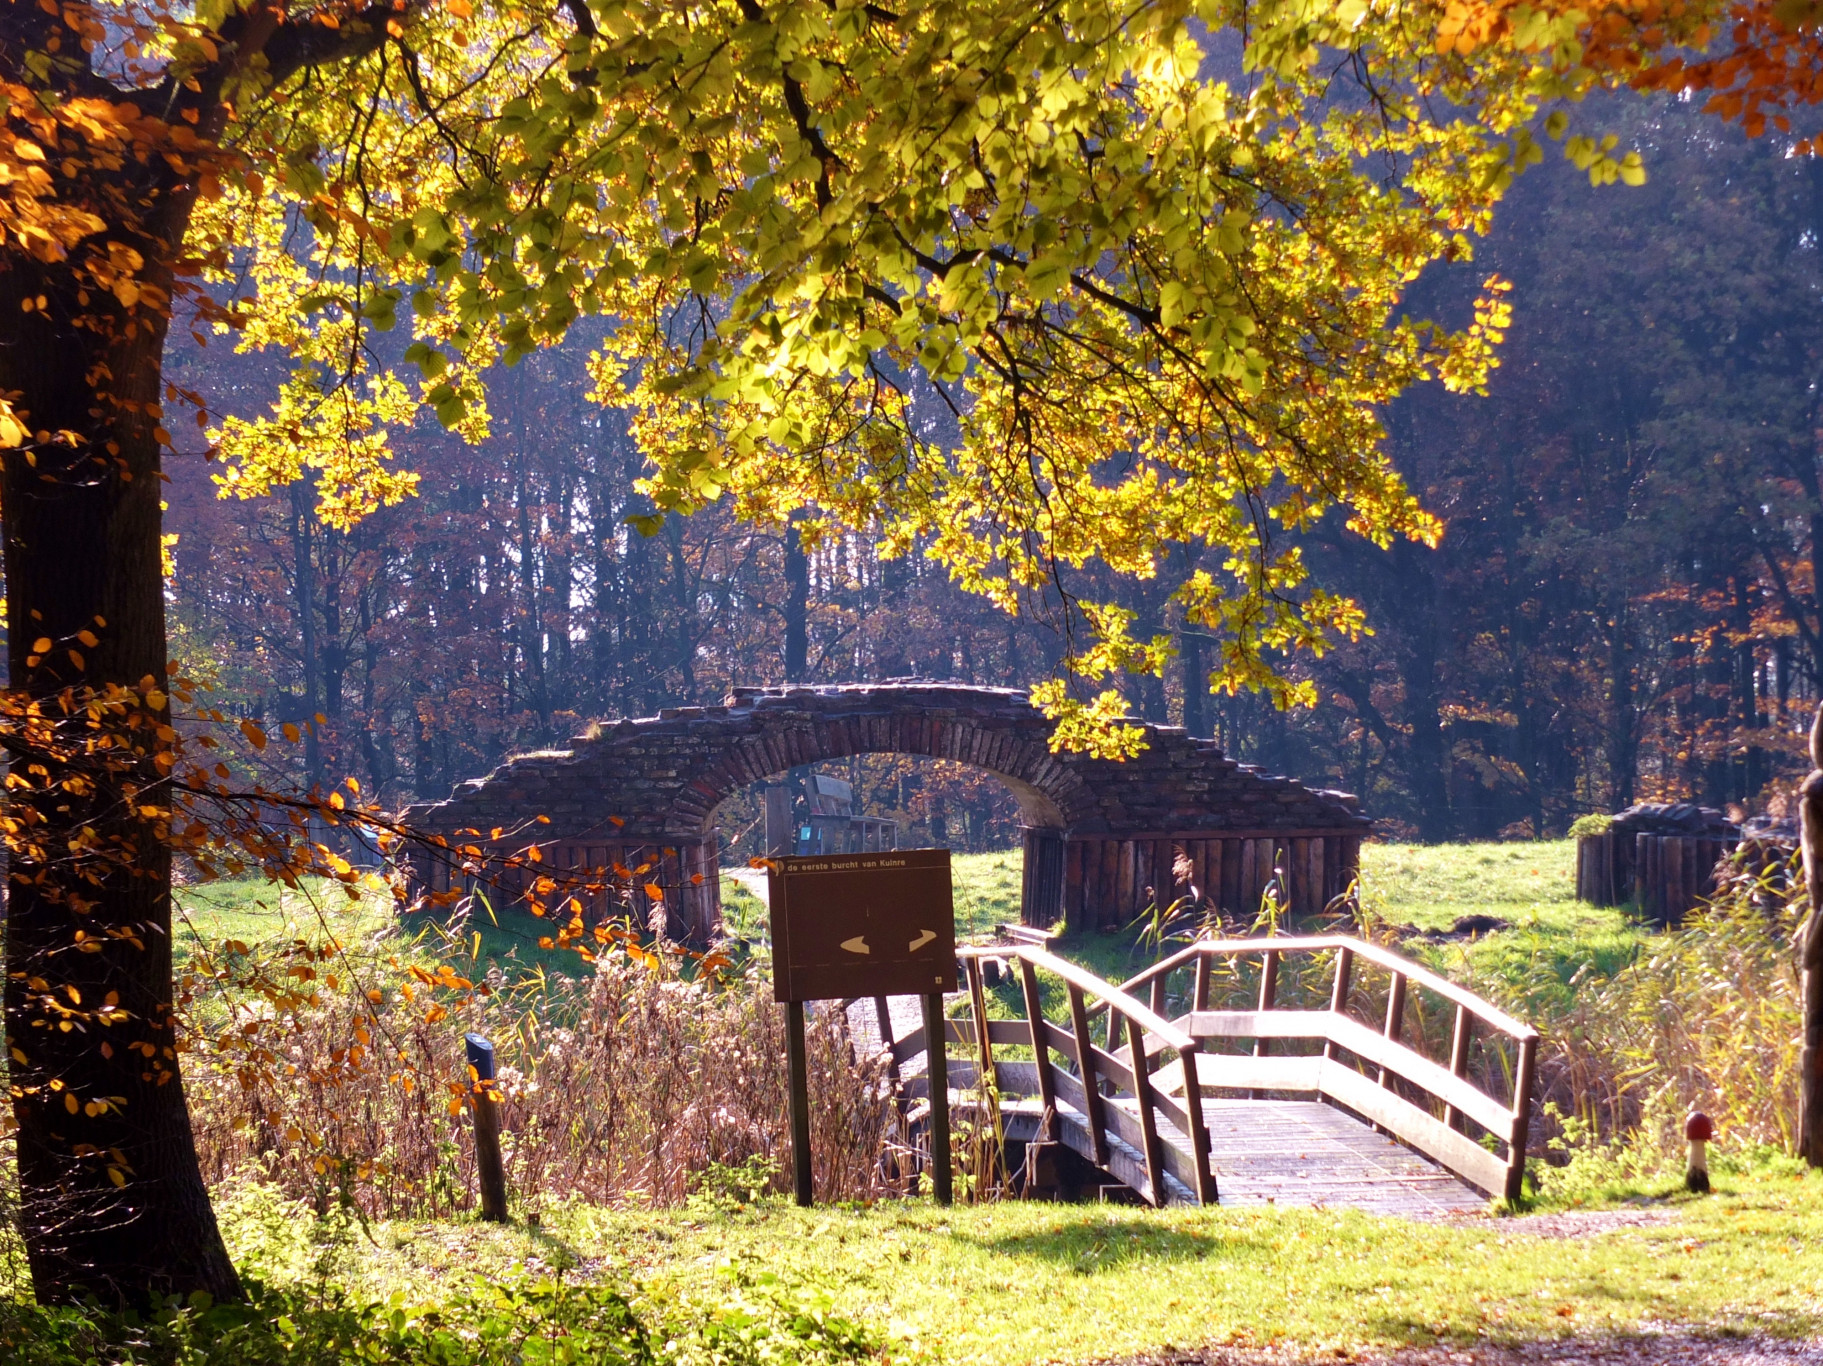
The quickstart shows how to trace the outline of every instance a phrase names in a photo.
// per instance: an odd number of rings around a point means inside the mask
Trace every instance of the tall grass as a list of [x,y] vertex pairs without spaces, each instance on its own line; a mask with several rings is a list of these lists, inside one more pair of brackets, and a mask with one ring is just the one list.
[[[472,1208],[475,1185],[463,1033],[470,1029],[492,1038],[498,1059],[504,1153],[510,1190],[527,1213],[566,1200],[675,1206],[701,1183],[735,1171],[747,1186],[777,1188],[789,1149],[783,1008],[771,1000],[768,976],[751,969],[688,978],[679,969],[681,956],[631,947],[602,952],[587,977],[536,976],[510,983],[496,970],[446,1013],[405,984],[375,987],[376,978],[344,963],[338,972],[293,962],[297,948],[220,955],[214,960],[216,993],[192,1010],[185,1078],[206,1175],[214,1183],[252,1176],[324,1211],[339,1204],[371,1217],[437,1217]],[[899,1119],[880,1058],[860,1055],[842,1010],[815,1013],[807,1031],[815,1177],[819,1197],[837,1200],[886,1194],[897,1182],[887,1158]],[[274,987],[302,967],[314,973],[309,995],[273,1001]]]
[[1450,966],[1473,987],[1537,1026],[1542,1032],[1536,1133],[1552,1145],[1553,1162],[1598,1155],[1612,1168],[1626,1148],[1624,1166],[1637,1176],[1681,1162],[1683,1118],[1696,1107],[1711,1114],[1723,1149],[1765,1146],[1790,1152],[1794,1147],[1801,1036],[1800,989],[1795,943],[1807,908],[1801,871],[1793,860],[1756,873],[1736,867],[1722,879],[1714,896],[1690,914],[1682,927],[1646,941],[1632,961],[1608,973],[1592,958],[1565,985],[1556,959],[1540,955],[1528,973],[1509,956],[1499,962],[1467,955]]

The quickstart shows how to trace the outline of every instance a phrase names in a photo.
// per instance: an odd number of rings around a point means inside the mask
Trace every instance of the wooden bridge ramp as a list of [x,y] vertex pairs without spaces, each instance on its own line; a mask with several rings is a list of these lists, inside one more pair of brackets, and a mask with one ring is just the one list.
[[[951,1105],[995,1126],[1006,1152],[1022,1152],[1025,1185],[1045,1187],[1046,1145],[1062,1145],[1111,1185],[1124,1186],[1147,1203],[1327,1205],[1418,1217],[1473,1211],[1520,1193],[1537,1033],[1474,995],[1387,948],[1345,936],[1201,940],[1117,987],[1033,944],[964,948],[969,1010],[946,1024]],[[922,1094],[923,1029],[895,1038],[886,1001],[876,1001],[879,1027],[912,1096]],[[1024,1018],[991,1018],[989,976],[998,969],[1011,976]],[[995,1080],[985,1097],[978,1082],[986,1074]]]

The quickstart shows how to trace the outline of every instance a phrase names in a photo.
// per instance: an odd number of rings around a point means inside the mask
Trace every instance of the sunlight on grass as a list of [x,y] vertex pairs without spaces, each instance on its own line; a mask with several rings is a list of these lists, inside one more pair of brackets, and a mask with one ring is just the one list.
[[[626,1277],[657,1302],[714,1297],[732,1273],[773,1272],[788,1283],[826,1289],[837,1310],[883,1326],[903,1342],[941,1360],[1006,1366],[1097,1360],[1170,1345],[1389,1346],[1408,1343],[1515,1340],[1647,1331],[1673,1324],[1797,1334],[1816,1330],[1823,1270],[1823,1182],[1764,1173],[1725,1180],[1715,1197],[1661,1203],[1662,1221],[1573,1239],[1536,1237],[1525,1222],[1486,1218],[1448,1224],[1418,1224],[1322,1210],[1145,1209],[1018,1202],[940,1210],[924,1202],[803,1210],[773,1199],[738,1208],[701,1202],[669,1213],[572,1206],[543,1210],[539,1225],[494,1228],[471,1222],[377,1224],[369,1239],[351,1230],[334,1272],[355,1294],[380,1296],[473,1275],[497,1279],[514,1269]],[[231,1197],[223,1206],[229,1241],[251,1266],[282,1280],[324,1263],[308,1246],[310,1219],[280,1217],[258,1196],[243,1205]]]
[[1363,846],[1361,880],[1365,908],[1378,918],[1430,928],[1448,928],[1459,916],[1485,914],[1510,920],[1574,908],[1574,840],[1551,840],[1519,843],[1470,843],[1427,846],[1371,842]]

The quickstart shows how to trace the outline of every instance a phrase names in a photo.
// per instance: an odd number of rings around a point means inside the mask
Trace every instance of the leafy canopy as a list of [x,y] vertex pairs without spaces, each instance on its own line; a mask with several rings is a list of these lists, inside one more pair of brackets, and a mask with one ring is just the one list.
[[[1554,90],[1549,60],[1505,46],[1437,52],[1438,10],[1409,0],[1011,3],[1001,0],[488,3],[398,6],[361,55],[262,87],[255,70],[236,92],[228,139],[240,161],[198,210],[192,240],[246,346],[283,347],[300,367],[271,412],[216,428],[231,490],[255,494],[317,468],[326,516],[345,519],[411,491],[386,442],[422,406],[473,438],[486,432],[486,375],[598,317],[597,394],[630,410],[660,517],[731,497],[746,516],[777,523],[797,512],[811,535],[872,524],[899,553],[919,548],[1004,607],[1097,557],[1119,573],[1148,578],[1170,544],[1199,541],[1226,553],[1221,574],[1199,573],[1177,594],[1186,619],[1221,638],[1214,683],[1309,701],[1277,668],[1284,655],[1364,628],[1357,605],[1310,582],[1291,533],[1338,508],[1352,530],[1377,542],[1439,534],[1380,452],[1379,406],[1418,380],[1480,389],[1508,316],[1495,279],[1460,331],[1400,314],[1401,293],[1429,262],[1465,258],[1514,170],[1537,155],[1526,122]],[[1167,642],[1136,640],[1117,605],[1082,601],[1081,674],[1163,666]],[[1114,695],[1084,705],[1057,680],[1039,689],[1069,742],[1126,748]],[[315,22],[341,27],[380,21],[324,5]]]

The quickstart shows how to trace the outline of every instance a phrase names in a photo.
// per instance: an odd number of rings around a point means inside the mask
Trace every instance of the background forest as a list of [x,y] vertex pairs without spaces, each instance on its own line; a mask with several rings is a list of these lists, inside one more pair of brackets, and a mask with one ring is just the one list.
[[[1801,727],[1823,683],[1823,619],[1812,564],[1823,522],[1818,407],[1823,367],[1823,166],[1744,139],[1685,104],[1631,100],[1598,111],[1651,168],[1645,187],[1591,189],[1586,176],[1556,158],[1521,177],[1473,262],[1423,277],[1411,307],[1459,324],[1490,270],[1513,281],[1514,323],[1487,399],[1420,390],[1387,412],[1392,457],[1448,533],[1437,551],[1403,540],[1384,552],[1327,524],[1307,537],[1319,579],[1362,598],[1374,633],[1323,658],[1286,661],[1321,686],[1322,707],[1283,714],[1260,696],[1210,696],[1198,682],[1220,642],[1186,629],[1165,603],[1205,552],[1184,544],[1148,583],[1119,585],[1092,566],[1009,619],[917,555],[889,561],[863,536],[803,545],[795,528],[754,529],[722,504],[643,537],[626,520],[650,509],[631,489],[641,465],[619,415],[588,400],[588,336],[528,358],[495,385],[490,436],[479,449],[428,425],[406,443],[420,494],[343,532],[319,523],[308,483],[269,498],[221,499],[212,468],[195,453],[170,461],[167,531],[175,534],[174,646],[237,706],[274,723],[325,716],[293,758],[309,781],[355,775],[385,802],[440,795],[516,750],[562,743],[592,718],[716,700],[734,683],[862,681],[912,675],[1021,687],[1054,669],[1070,643],[1065,601],[1076,593],[1117,594],[1137,616],[1136,634],[1169,633],[1179,653],[1164,675],[1127,681],[1134,710],[1217,738],[1235,756],[1309,781],[1354,789],[1388,831],[1431,840],[1561,832],[1578,813],[1675,795],[1752,807],[1801,766]],[[1013,813],[994,782],[925,762],[879,759],[864,779],[881,805],[965,848],[1009,843]],[[175,338],[169,376],[233,415],[262,409],[280,375],[268,358]]]

